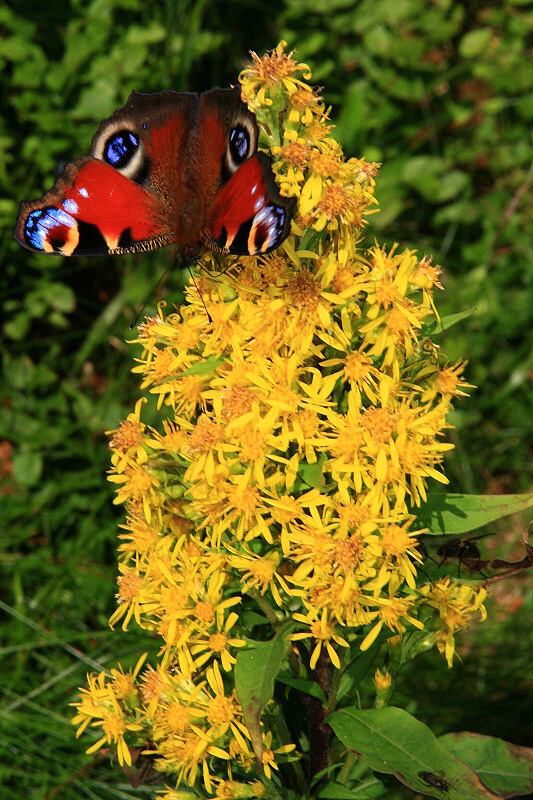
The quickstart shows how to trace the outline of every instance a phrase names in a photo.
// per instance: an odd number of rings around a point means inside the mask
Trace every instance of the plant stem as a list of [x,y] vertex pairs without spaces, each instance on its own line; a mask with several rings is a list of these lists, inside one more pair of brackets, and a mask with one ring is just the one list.
[[[312,778],[318,773],[329,766],[329,745],[330,729],[324,722],[326,711],[321,701],[316,698],[311,698],[308,708],[310,752],[310,777]],[[327,698],[329,694],[331,661],[324,647],[321,651],[315,670],[311,673],[312,677],[322,689]]]

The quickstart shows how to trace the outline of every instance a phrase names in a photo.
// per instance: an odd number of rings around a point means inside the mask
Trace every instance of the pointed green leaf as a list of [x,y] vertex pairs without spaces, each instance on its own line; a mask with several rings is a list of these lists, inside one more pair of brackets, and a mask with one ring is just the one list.
[[387,629],[379,634],[375,642],[366,651],[356,650],[356,656],[346,667],[343,671],[339,685],[338,694],[338,698],[340,699],[350,693],[356,687],[357,687],[370,670],[379,652],[384,641],[392,635],[391,631]]
[[299,474],[304,482],[313,488],[324,489],[325,483],[323,472],[323,465],[327,459],[326,454],[320,454],[316,462],[312,464],[310,464],[304,461],[299,465]]
[[273,639],[263,642],[248,640],[248,646],[239,652],[234,670],[235,678],[235,686],[238,698],[243,708],[244,721],[249,731],[255,755],[260,764],[262,757],[262,741],[260,725],[261,712],[273,695],[275,679],[283,664],[287,649],[287,643],[285,638],[292,623],[282,628]]
[[391,707],[362,710],[354,708],[348,708],[337,711],[327,717],[327,722],[344,745],[359,754],[363,762],[375,771],[395,775],[403,783],[420,793],[448,800],[496,800],[501,797],[484,785],[472,769],[453,755],[444,745],[439,742],[429,728],[402,709]]
[[424,329],[424,335],[430,336],[434,336],[442,333],[473,314],[477,309],[473,307],[464,311],[448,315],[441,318],[440,322],[436,321],[431,325]]
[[474,495],[434,493],[428,495],[426,504],[417,511],[417,523],[430,529],[428,533],[437,535],[446,534],[454,535],[461,534],[474,530],[503,517],[525,510],[533,506],[533,493],[517,495]]
[[209,357],[199,361],[190,367],[184,370],[181,374],[181,376],[198,375],[211,375],[218,367],[224,363],[226,359],[213,356]]
[[315,681],[294,678],[284,675],[277,675],[277,681],[301,692],[312,696],[321,701],[325,706],[327,702],[327,699],[323,690]]

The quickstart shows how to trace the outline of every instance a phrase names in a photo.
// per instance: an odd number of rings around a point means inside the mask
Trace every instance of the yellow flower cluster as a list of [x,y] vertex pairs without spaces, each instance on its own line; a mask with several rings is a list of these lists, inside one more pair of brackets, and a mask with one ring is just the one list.
[[[160,664],[142,672],[135,723],[141,718],[160,768],[194,785],[201,775],[208,794],[213,789],[212,761],[229,765],[220,797],[249,796],[229,789],[234,771],[248,772],[252,766],[248,736],[234,692],[226,694],[221,674],[231,674],[238,649],[245,646],[245,612],[254,609],[271,622],[293,621],[293,647],[309,647],[308,665],[314,669],[322,653],[338,668],[348,647],[369,648],[382,630],[401,636],[407,629],[422,628],[420,609],[443,634],[439,643],[451,662],[454,635],[482,605],[482,592],[443,580],[434,588],[421,573],[413,511],[425,501],[428,479],[446,483],[441,460],[452,445],[443,441],[450,406],[468,385],[460,378],[464,364],[447,364],[429,335],[438,322],[432,291],[439,286],[439,268],[408,250],[360,249],[359,238],[365,215],[374,212],[374,181],[379,166],[345,156],[332,134],[323,100],[306,82],[311,71],[286,52],[283,43],[241,74],[242,96],[256,114],[261,132],[260,145],[270,150],[282,193],[298,198],[290,236],[277,252],[265,257],[227,258],[226,272],[215,274],[213,256],[205,254],[184,306],[165,316],[162,309],[139,328],[142,356],[134,371],[140,375],[144,399],[112,435],[112,480],[117,486],[116,501],[128,507],[120,545],[119,605],[110,623],[134,621],[160,638]],[[264,773],[276,768],[271,733],[264,733]],[[149,395],[156,399],[155,423],[149,428],[140,418]],[[83,699],[78,722],[94,713]],[[289,752],[292,746],[282,743],[279,752]]]

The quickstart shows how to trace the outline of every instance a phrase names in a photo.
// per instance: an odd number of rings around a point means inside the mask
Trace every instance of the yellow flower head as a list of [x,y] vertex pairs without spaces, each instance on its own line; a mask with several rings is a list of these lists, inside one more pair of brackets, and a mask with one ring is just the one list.
[[[474,610],[483,613],[482,593],[448,582],[430,583],[421,569],[414,512],[426,499],[428,486],[447,481],[442,469],[450,405],[468,386],[461,377],[464,364],[448,365],[429,335],[439,325],[432,292],[440,287],[438,267],[399,246],[362,248],[360,238],[366,215],[375,210],[374,185],[379,165],[345,156],[333,133],[322,98],[307,82],[311,72],[281,45],[240,73],[242,92],[260,125],[260,146],[271,153],[274,174],[282,192],[297,198],[291,233],[276,253],[261,257],[219,259],[216,273],[212,254],[199,257],[197,282],[190,284],[185,304],[166,316],[163,307],[138,330],[142,354],[135,368],[144,398],[154,397],[151,429],[140,420],[141,404],[112,436],[112,480],[128,510],[120,545],[119,606],[112,619],[126,627],[132,618],[158,638],[160,665],[144,673],[134,714],[131,707],[132,687],[121,678],[111,695],[107,679],[93,682],[76,718],[83,726],[95,718],[126,759],[125,737],[140,723],[160,768],[213,797],[247,797],[251,785],[235,778],[255,768],[253,750],[268,779],[277,768],[277,759],[290,751],[267,731],[256,729],[252,748],[243,710],[231,685],[237,650],[246,646],[247,626],[265,620],[279,628],[286,623],[312,671],[325,660],[339,669],[350,648],[370,649],[378,638],[401,638],[424,627],[421,618],[431,616],[437,644],[451,661],[455,632],[466,625]],[[378,671],[374,680],[382,703],[390,685],[390,673]]]

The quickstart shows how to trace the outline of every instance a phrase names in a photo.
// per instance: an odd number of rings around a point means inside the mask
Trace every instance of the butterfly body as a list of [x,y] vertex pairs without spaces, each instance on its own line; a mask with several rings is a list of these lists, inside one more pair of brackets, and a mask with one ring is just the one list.
[[157,94],[132,93],[124,107],[102,122],[92,141],[90,154],[68,164],[53,188],[38,201],[21,203],[15,237],[22,245],[35,252],[62,255],[94,255],[140,252],[176,243],[185,259],[192,260],[202,245],[221,252],[243,255],[271,252],[288,236],[294,200],[281,195],[275,182],[268,156],[257,152],[258,129],[255,117],[241,100],[239,88],[211,90],[202,94],[169,91]]

